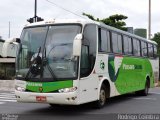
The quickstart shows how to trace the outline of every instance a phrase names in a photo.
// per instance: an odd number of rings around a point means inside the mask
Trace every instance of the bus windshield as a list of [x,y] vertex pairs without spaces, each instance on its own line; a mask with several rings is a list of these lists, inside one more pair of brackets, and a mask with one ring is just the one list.
[[78,59],[73,57],[72,52],[73,54],[73,41],[76,35],[81,32],[81,27],[78,25],[56,25],[54,26],[47,26],[39,27],[25,28],[22,33],[21,40],[21,46],[19,50],[19,53],[17,57],[17,64],[16,68],[17,68],[16,72],[17,78],[21,79],[32,80],[39,80],[41,77],[43,81],[48,81],[73,79],[77,78],[78,64]]

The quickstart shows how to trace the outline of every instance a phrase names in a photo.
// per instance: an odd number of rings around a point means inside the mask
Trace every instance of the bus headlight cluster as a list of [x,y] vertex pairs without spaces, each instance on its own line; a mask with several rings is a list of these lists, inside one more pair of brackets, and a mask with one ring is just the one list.
[[25,91],[25,88],[19,86],[15,86],[15,88],[16,90],[21,92]]
[[61,93],[73,92],[77,90],[77,87],[72,87],[70,88],[66,88],[58,90],[60,94]]

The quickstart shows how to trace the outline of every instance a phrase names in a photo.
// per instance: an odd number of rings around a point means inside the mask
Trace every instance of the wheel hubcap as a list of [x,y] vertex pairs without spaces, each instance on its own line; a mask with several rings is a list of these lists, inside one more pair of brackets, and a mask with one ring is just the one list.
[[101,90],[100,95],[100,104],[103,105],[105,104],[106,97],[105,92],[104,90]]

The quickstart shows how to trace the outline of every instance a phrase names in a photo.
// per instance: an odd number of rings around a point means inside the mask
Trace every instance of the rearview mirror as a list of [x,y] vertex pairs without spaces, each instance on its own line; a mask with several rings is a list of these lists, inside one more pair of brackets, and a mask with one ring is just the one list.
[[73,42],[73,56],[80,56],[81,52],[82,36],[82,34],[77,34]]

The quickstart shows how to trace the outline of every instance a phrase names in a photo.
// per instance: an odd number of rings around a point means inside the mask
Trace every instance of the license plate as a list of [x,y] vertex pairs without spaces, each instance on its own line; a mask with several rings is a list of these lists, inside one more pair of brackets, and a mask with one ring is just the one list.
[[36,96],[36,101],[41,102],[46,102],[47,101],[46,96]]

